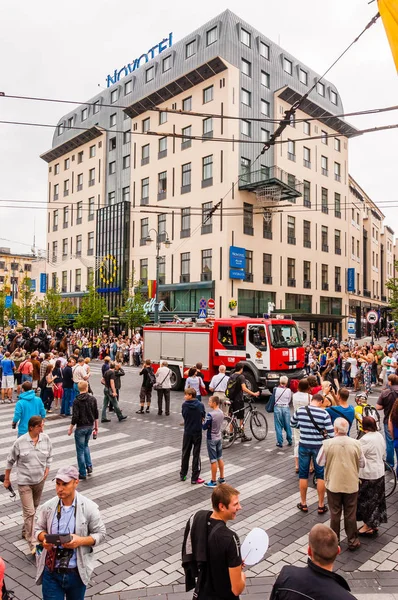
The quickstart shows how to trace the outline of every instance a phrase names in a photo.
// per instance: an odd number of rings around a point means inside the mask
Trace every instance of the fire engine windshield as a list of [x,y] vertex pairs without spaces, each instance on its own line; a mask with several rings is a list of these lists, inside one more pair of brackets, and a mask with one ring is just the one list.
[[288,324],[284,325],[282,324],[275,325],[269,325],[269,330],[271,341],[271,343],[274,348],[291,347],[298,347],[302,346],[302,342],[298,331],[295,325]]

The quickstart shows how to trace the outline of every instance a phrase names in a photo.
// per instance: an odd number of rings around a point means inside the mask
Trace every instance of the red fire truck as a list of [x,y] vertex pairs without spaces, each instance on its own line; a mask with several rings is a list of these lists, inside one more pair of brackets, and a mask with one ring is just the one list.
[[257,319],[238,317],[237,318],[204,320],[193,323],[166,323],[158,325],[148,325],[144,327],[144,356],[151,359],[155,371],[162,360],[166,360],[173,373],[172,382],[172,389],[181,389],[183,382],[183,374],[185,369],[201,362],[205,382],[209,382],[218,371],[219,365],[225,365],[228,371],[232,370],[238,361],[245,361],[244,373],[248,387],[254,391],[273,388],[278,382],[281,375],[287,375],[289,379],[299,379],[305,376],[304,365],[305,352],[296,323],[292,320],[282,319]]

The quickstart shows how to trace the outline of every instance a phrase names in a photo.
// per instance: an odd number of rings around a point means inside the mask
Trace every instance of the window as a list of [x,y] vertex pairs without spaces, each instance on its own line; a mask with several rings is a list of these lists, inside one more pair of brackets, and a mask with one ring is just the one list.
[[[53,241],[52,244],[52,262],[57,262],[57,257],[58,243],[57,241]],[[14,280],[16,279],[17,281],[17,278],[10,278]]]
[[155,70],[153,65],[146,70],[145,79],[146,84],[154,79]]
[[295,128],[296,126],[296,118],[294,114],[292,114],[289,119],[289,124],[290,126]]
[[64,125],[63,123],[58,125],[58,136],[62,135],[64,132]]
[[90,221],[94,219],[95,207],[95,199],[94,197],[90,197],[88,201],[88,220]]
[[165,171],[158,174],[158,200],[161,200],[166,198],[167,188],[167,172]]
[[295,287],[296,283],[295,268],[295,259],[293,258],[288,258],[287,261],[287,276],[288,280],[287,285],[290,287]]
[[293,62],[286,58],[284,58],[283,63],[283,67],[284,71],[290,75],[292,75],[293,71]]
[[310,288],[311,286],[311,262],[309,261],[303,261],[303,287],[306,288]]
[[118,98],[118,94],[119,90],[117,88],[113,90],[112,91],[110,97],[111,102],[112,104],[117,102]]
[[203,90],[203,104],[207,103],[213,100],[213,98],[214,86],[212,85]]
[[263,257],[263,283],[266,284],[272,284],[272,255],[270,254],[265,254],[264,252]]
[[182,238],[191,236],[190,235],[190,208],[183,208],[181,211],[181,232],[180,237]]
[[242,120],[241,123],[241,131],[242,135],[244,135],[248,137],[251,137],[251,123],[250,121]]
[[341,140],[338,138],[334,138],[334,147],[335,151],[341,152]]
[[249,47],[250,49],[251,45],[251,35],[248,31],[243,28],[241,28],[240,33],[240,39],[241,43]]
[[58,227],[58,209],[53,211],[53,231],[57,231]]
[[158,143],[158,157],[159,159],[165,157],[167,154],[167,137],[162,137],[164,138],[159,138]]
[[114,114],[110,115],[110,127],[112,127],[116,126],[117,116],[115,112]]
[[328,190],[325,188],[321,188],[321,209],[324,214],[328,214],[329,210],[328,209]]
[[127,186],[122,188],[122,201],[129,202],[130,200],[130,186]]
[[244,157],[241,157],[240,168],[240,177],[241,181],[245,183],[249,183],[250,181],[251,169],[251,160]]
[[332,90],[331,89],[330,95],[330,99],[333,104],[337,105],[338,103],[338,97],[336,92]]
[[64,170],[68,170],[70,167],[70,159],[68,158],[64,160]]
[[267,72],[263,71],[261,71],[261,85],[262,85],[267,88],[270,88],[270,76]]
[[334,176],[336,181],[340,182],[341,180],[341,164],[337,162],[335,162],[334,165]]
[[251,105],[251,92],[243,88],[241,90],[241,100],[242,104],[243,104],[250,107]]
[[59,196],[59,184],[55,184],[53,188],[53,199],[54,201],[58,200]]
[[212,249],[205,249],[207,250],[202,250],[201,255],[201,281],[211,281],[212,277]]
[[149,200],[149,178],[143,178],[141,181],[141,204],[147,204]]
[[260,42],[260,56],[261,56],[266,59],[269,60],[270,53],[270,49],[268,45],[265,43],[261,41]]
[[66,271],[62,271],[62,280],[61,278],[62,286],[61,291],[62,293],[66,293],[67,291],[67,278],[68,272]]
[[145,245],[146,241],[149,236],[149,218],[142,218],[140,224],[140,245]]
[[64,180],[64,184],[63,195],[64,197],[69,195],[69,180]]
[[91,168],[89,171],[89,183],[88,181],[89,186],[93,186],[95,183],[95,168]]
[[159,125],[165,124],[167,121],[167,112],[165,111],[160,111],[159,114]]
[[243,226],[244,224],[243,230],[244,234],[251,235],[255,234],[254,233],[253,222],[253,205],[248,203],[244,203],[243,210]]
[[321,268],[322,284],[322,290],[328,290],[328,265],[322,264]]
[[97,101],[93,104],[93,114],[97,114],[100,110],[100,102],[99,100]]
[[341,254],[341,231],[339,230],[335,230],[335,253],[337,254]]
[[131,139],[131,133],[130,131],[126,131],[122,133],[124,134],[123,135],[122,142],[124,144],[130,143]]
[[329,251],[328,244],[328,227],[326,226],[322,226],[321,229],[321,239],[322,251],[327,252]]
[[140,259],[140,278],[141,282],[145,285],[147,284],[148,276],[148,260],[149,259],[145,258],[144,259]]
[[142,121],[142,132],[145,133],[149,131],[150,129],[150,118],[148,117]]
[[311,208],[311,185],[309,181],[304,180],[303,183],[303,203],[305,207],[310,208]]
[[67,228],[69,223],[69,208],[67,205],[63,210],[63,228]]
[[116,171],[116,161],[113,161],[109,163],[109,174],[114,174]]
[[194,40],[186,44],[185,51],[185,55],[186,59],[196,54],[196,40]]
[[122,161],[122,168],[125,169],[130,168],[130,154],[123,156]]
[[288,244],[292,244],[295,245],[296,243],[295,226],[296,218],[292,216],[288,216],[287,219],[287,238]]
[[295,150],[295,142],[291,140],[288,140],[288,148],[287,155],[289,160],[295,161],[296,157]]
[[307,220],[303,220],[303,246],[306,248],[311,248],[311,222]]
[[85,121],[88,117],[88,110],[89,109],[86,108],[82,109],[81,114],[81,121]]
[[305,121],[303,123],[303,133],[306,135],[311,135],[311,124],[309,122]]
[[245,260],[246,258],[245,267],[245,277],[244,281],[248,282],[252,282],[253,280],[253,251],[247,250],[245,252]]
[[214,27],[206,32],[206,46],[208,46],[212,44],[217,41],[217,26]]
[[150,155],[150,146],[151,145],[147,144],[143,146],[142,145],[141,154],[141,164],[142,166],[149,163]]
[[82,252],[82,236],[81,234],[76,236],[76,254],[77,256],[81,256]]
[[249,61],[243,58],[241,60],[241,70],[243,74],[249,77],[251,77],[252,65]]
[[182,135],[188,137],[182,137],[181,148],[181,149],[185,149],[191,147],[192,141],[190,137],[192,134],[192,126],[188,126],[182,129]]
[[201,233],[204,234],[208,233],[212,233],[212,214],[213,204],[212,202],[202,203],[202,224]]
[[207,182],[206,185],[212,185],[213,175],[213,155],[211,155],[202,158],[202,187],[205,187],[203,182]]
[[[268,213],[268,218],[263,218],[263,238],[272,240],[272,213]],[[264,211],[264,217],[265,217],[266,213],[266,211]]]
[[305,147],[303,147],[303,163],[305,167],[310,168],[311,168],[311,151],[309,148]]
[[54,165],[54,175],[58,175],[60,172],[60,167],[59,163],[58,163]]
[[158,221],[157,225],[158,233],[159,235],[166,234],[166,214],[159,214],[158,217]]
[[301,67],[299,70],[299,79],[302,84],[307,85],[308,85],[308,73],[304,70]]
[[328,176],[328,158],[324,156],[321,156],[321,173],[326,176]]
[[213,119],[210,117],[203,120],[203,137],[205,137],[209,138],[213,137]]
[[172,59],[171,54],[163,59],[162,66],[162,72],[164,73],[171,69],[172,63]]
[[96,146],[94,145],[92,146],[90,146],[89,151],[89,157],[92,158],[96,156]]
[[270,103],[267,101],[263,99],[261,99],[261,113],[267,116],[270,116]]
[[337,266],[335,266],[335,291],[337,292],[341,292],[341,267]]
[[270,137],[270,133],[268,130],[261,128],[261,142],[263,142],[264,143],[269,141]]
[[79,164],[83,162],[83,153],[84,155],[83,151],[79,151],[81,152],[78,152],[77,159],[77,163]]
[[325,85],[323,83],[319,82],[317,84],[317,90],[318,94],[324,97],[325,95]]
[[322,130],[321,131],[321,142],[326,145],[328,145],[328,133],[326,131]]
[[159,256],[158,263],[158,281],[160,285],[164,285],[166,281],[166,257],[164,256]]
[[191,163],[187,163],[183,165],[182,166],[182,170],[181,189],[181,193],[186,193],[190,191],[191,189]]
[[116,195],[115,191],[112,191],[108,193],[108,205],[114,205],[116,200]]
[[192,96],[189,97],[182,100],[182,110],[188,112],[192,110]]
[[189,282],[190,280],[190,253],[188,252],[184,252],[186,253],[181,253],[181,274],[180,281],[183,282]]
[[87,254],[91,256],[92,255],[94,254],[94,232],[90,232],[88,233],[87,242]]
[[67,119],[67,128],[70,129],[73,127],[74,121],[74,117],[71,117]]
[[113,137],[109,139],[109,151],[112,151],[116,149],[116,137]]
[[132,79],[124,84],[124,94],[125,96],[131,93],[133,88],[132,81]]
[[341,196],[339,193],[335,193],[335,217],[340,218],[341,218]]

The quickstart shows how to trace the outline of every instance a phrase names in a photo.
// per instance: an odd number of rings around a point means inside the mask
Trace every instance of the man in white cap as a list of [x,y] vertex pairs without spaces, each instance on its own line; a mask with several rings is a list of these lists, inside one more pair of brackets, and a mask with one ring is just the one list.
[[[42,585],[43,600],[52,600],[56,598],[73,598],[73,600],[82,600],[85,596],[86,587],[93,572],[93,546],[97,547],[105,539],[106,529],[99,511],[98,505],[78,492],[79,474],[75,466],[60,467],[55,477],[57,496],[46,502],[40,509],[35,526],[35,536],[42,549],[42,553],[38,550],[37,572],[36,583]],[[46,539],[47,535],[65,536],[69,541],[58,540],[54,545],[54,540]]]

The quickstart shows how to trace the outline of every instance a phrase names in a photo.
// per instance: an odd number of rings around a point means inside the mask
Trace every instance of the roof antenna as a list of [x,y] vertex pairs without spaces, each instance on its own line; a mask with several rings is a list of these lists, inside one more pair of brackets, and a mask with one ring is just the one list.
[[33,237],[33,245],[31,249],[32,254],[35,256],[36,256],[36,252],[35,235],[35,218],[34,216],[34,220]]

